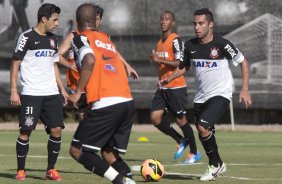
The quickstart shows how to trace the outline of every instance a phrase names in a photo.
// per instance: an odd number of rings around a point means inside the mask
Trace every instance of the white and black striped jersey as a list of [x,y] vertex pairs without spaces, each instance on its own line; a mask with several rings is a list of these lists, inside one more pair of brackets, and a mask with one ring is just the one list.
[[20,79],[22,86],[22,90],[21,94],[25,95],[40,96],[59,94],[58,87],[56,81],[54,69],[54,62],[59,62],[58,51],[58,43],[56,35],[48,32],[45,36],[39,34],[32,28],[20,34],[17,40],[16,46],[13,53],[13,58],[18,59],[22,61],[20,67]]
[[219,36],[214,35],[212,41],[206,44],[200,44],[197,38],[193,38],[185,43],[184,57],[184,61],[180,64],[180,68],[187,67],[191,66],[195,74],[196,89],[196,93],[194,103],[203,103],[212,97],[217,96],[222,96],[230,100],[231,100],[232,96],[233,86],[233,79],[232,74],[229,68],[229,61],[232,61],[235,66],[244,61],[244,57],[240,51],[229,41]]

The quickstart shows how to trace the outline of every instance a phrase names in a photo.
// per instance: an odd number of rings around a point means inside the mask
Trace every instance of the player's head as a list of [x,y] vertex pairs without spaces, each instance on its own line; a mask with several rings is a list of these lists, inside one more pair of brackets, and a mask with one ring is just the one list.
[[54,31],[54,30],[59,24],[59,15],[61,11],[61,9],[57,6],[53,4],[47,3],[43,4],[42,4],[38,11],[37,15],[38,23],[42,23],[45,27],[46,31]]
[[210,10],[206,8],[201,8],[203,9],[196,10],[194,13],[194,28],[196,36],[201,39],[207,36],[208,35],[213,33],[214,21],[213,15],[211,11]]
[[163,33],[170,31],[171,31],[175,23],[175,17],[174,13],[173,13],[170,11],[165,11],[161,14],[160,19],[160,27]]
[[96,24],[97,30],[98,30],[102,22],[103,12],[104,12],[103,8],[97,5],[94,5],[94,6],[96,10]]
[[76,11],[76,19],[78,28],[80,32],[87,29],[92,29],[92,30],[96,29],[96,10],[92,3],[86,3],[79,6]]

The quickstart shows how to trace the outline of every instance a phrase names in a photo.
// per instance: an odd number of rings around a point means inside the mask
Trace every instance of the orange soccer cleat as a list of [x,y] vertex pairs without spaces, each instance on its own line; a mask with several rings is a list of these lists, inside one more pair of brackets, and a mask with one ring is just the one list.
[[46,179],[55,180],[59,181],[60,180],[62,179],[57,170],[55,169],[51,169],[47,171],[46,174]]

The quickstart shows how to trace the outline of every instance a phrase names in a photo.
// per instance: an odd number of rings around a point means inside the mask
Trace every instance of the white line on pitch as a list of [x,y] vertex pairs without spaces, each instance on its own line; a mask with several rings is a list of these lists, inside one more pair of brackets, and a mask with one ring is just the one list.
[[[220,177],[234,179],[241,180],[245,180],[260,181],[282,181],[282,179],[275,179],[269,178],[271,179],[263,178],[265,179],[254,178],[242,177],[226,176],[217,176]],[[194,176],[199,177],[203,175],[195,174],[189,174],[179,173],[165,172],[165,175],[172,175],[187,176],[191,176],[189,177]]]

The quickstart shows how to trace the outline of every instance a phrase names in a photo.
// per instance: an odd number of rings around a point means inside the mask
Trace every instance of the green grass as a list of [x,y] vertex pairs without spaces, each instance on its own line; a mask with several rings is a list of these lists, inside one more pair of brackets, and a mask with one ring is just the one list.
[[[282,183],[282,137],[281,132],[236,132],[218,131],[216,134],[221,155],[227,166],[227,173],[223,176],[218,177],[216,181],[212,182],[214,184],[236,184],[240,183],[247,184],[272,184]],[[165,170],[167,173],[159,183],[168,184],[188,184],[200,183],[199,178],[204,172],[207,166],[207,159],[205,154],[199,165],[176,165],[181,161],[185,159],[184,157],[178,160],[173,160],[173,155],[176,148],[174,142],[168,137],[158,132],[132,132],[131,138],[127,153],[124,158],[130,166],[139,165],[144,160],[150,158],[156,158],[162,162],[165,166]],[[15,143],[18,133],[17,131],[0,131],[0,184],[24,183],[33,184],[54,183],[54,181],[47,181],[42,179],[45,173],[47,158],[46,159],[47,135],[42,131],[37,131],[33,132],[30,142],[30,148],[26,164],[27,172],[27,177],[26,181],[19,182],[14,179],[16,167]],[[59,159],[56,167],[61,173],[63,180],[58,182],[64,184],[90,183],[97,184],[109,184],[110,182],[87,171],[79,164],[74,161],[68,154],[69,144],[74,132],[63,132],[63,141]],[[144,183],[138,171],[133,171],[135,180],[139,183]],[[149,138],[149,142],[137,142],[139,136],[145,136]],[[198,149],[203,153],[202,147],[198,141]]]

